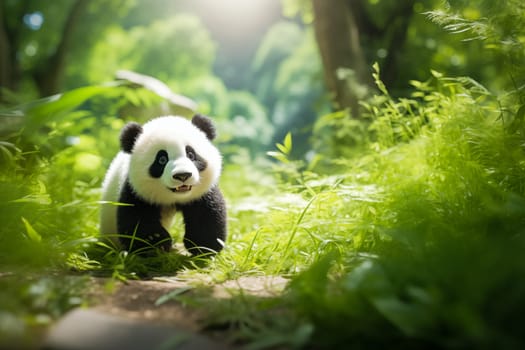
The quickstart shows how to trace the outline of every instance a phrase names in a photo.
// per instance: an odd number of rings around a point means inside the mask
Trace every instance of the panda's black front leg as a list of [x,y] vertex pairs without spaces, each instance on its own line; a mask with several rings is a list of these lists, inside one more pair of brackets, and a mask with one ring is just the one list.
[[126,183],[122,191],[121,196],[119,201],[125,205],[117,207],[117,230],[120,235],[119,239],[124,249],[129,251],[142,252],[154,247],[167,251],[171,250],[172,242],[170,234],[161,224],[161,214],[160,207],[149,204],[141,199],[133,192],[129,183]]
[[182,212],[184,219],[185,229],[184,244],[187,250],[194,255],[207,254],[219,252],[223,249],[227,233],[227,222],[226,205],[223,197],[218,187],[214,186],[208,193],[198,200],[190,203],[177,206]]

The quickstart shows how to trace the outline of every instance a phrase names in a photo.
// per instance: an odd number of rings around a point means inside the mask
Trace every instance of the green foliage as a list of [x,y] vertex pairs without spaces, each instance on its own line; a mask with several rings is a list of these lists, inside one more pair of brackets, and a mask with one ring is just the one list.
[[312,146],[315,151],[320,154],[323,160],[333,166],[333,161],[344,157],[351,156],[357,152],[362,151],[362,147],[368,139],[367,126],[363,121],[351,118],[348,111],[338,111],[320,116],[313,126]]
[[304,36],[300,28],[297,24],[288,21],[276,23],[268,30],[262,42],[257,51],[252,64],[252,69],[254,77],[258,77],[251,82],[254,86],[252,89],[261,101],[268,106],[273,106],[276,100],[279,96],[274,92],[275,82],[279,72],[279,68],[283,61],[287,59],[300,44]]
[[288,133],[285,137],[283,142],[282,144],[278,143],[276,145],[278,152],[273,151],[269,152],[266,154],[274,158],[283,163],[288,163],[290,162],[288,158],[290,156],[292,149],[292,138],[291,133]]
[[[7,71],[2,78],[2,103],[6,102],[3,97],[10,94],[6,89],[11,89],[17,92],[10,97],[15,99],[15,104],[36,98],[42,93],[50,94],[45,87],[54,78],[61,80],[62,70],[67,71],[68,75],[65,80],[69,88],[81,86],[78,73],[86,70],[86,60],[91,48],[99,39],[110,24],[121,19],[134,4],[135,0],[113,0],[107,1],[95,0],[87,2],[77,2],[58,0],[51,3],[44,3],[38,0],[16,1],[2,1],[3,50],[2,55],[3,69]],[[53,72],[59,76],[45,76],[49,72]],[[71,61],[77,63],[68,65]]]
[[322,65],[311,28],[302,28],[296,24],[288,22],[281,22],[274,25],[267,33],[254,59],[253,70],[254,77],[251,89],[259,100],[263,102],[268,112],[269,118],[275,130],[273,137],[274,142],[281,139],[291,129],[294,133],[296,144],[294,148],[294,156],[299,157],[305,154],[309,148],[308,139],[311,133],[311,126],[319,113],[323,113],[329,109],[329,104],[323,97],[325,91],[322,81]]
[[69,91],[65,93],[2,111],[2,116],[16,116],[13,122],[18,128],[1,128],[0,159],[0,243],[3,248],[0,254],[0,282],[3,286],[0,307],[0,348],[11,342],[11,335],[18,342],[25,338],[35,341],[31,335],[34,327],[48,324],[70,308],[84,302],[86,295],[79,292],[75,285],[59,278],[53,279],[46,277],[52,274],[62,275],[71,269],[97,271],[118,277],[132,277],[148,269],[152,271],[162,266],[163,271],[178,269],[181,265],[181,259],[151,261],[148,266],[136,258],[114,257],[120,253],[108,249],[102,254],[91,254],[93,246],[102,245],[98,240],[98,211],[99,189],[102,177],[111,159],[118,150],[118,133],[125,121],[114,118],[119,108],[137,103],[142,106],[151,104],[153,98],[142,98],[149,93],[121,84],[111,84],[103,86],[89,86]]
[[[525,343],[522,318],[525,307],[525,260],[521,258],[525,245],[525,110],[518,66],[509,66],[510,80],[503,76],[497,85],[507,87],[503,94],[467,77],[450,78],[440,71],[448,54],[458,54],[458,44],[435,48],[431,55],[437,70],[419,72],[410,92],[400,99],[380,78],[379,65],[373,65],[373,75],[380,94],[362,103],[364,120],[352,120],[346,111],[327,113],[315,120],[312,141],[315,155],[299,161],[295,151],[303,145],[296,129],[277,137],[276,149],[268,153],[272,160],[252,157],[235,143],[248,147],[253,156],[272,131],[267,119],[284,121],[292,115],[303,116],[301,108],[320,96],[318,69],[311,33],[300,33],[295,26],[282,26],[256,59],[255,69],[278,63],[253,91],[272,102],[272,108],[245,92],[230,92],[219,77],[209,74],[213,45],[203,30],[197,36],[206,44],[179,43],[192,52],[181,56],[181,68],[202,49],[204,55],[194,71],[179,71],[182,80],[170,82],[199,101],[201,110],[218,114],[221,148],[227,156],[220,186],[228,199],[229,235],[226,249],[213,259],[190,258],[179,245],[173,253],[144,256],[122,252],[97,236],[99,187],[105,170],[118,148],[118,133],[127,118],[144,119],[161,101],[144,90],[121,85],[88,86],[1,113],[22,121],[19,128],[1,127],[0,156],[0,246],[0,344],[14,334],[24,339],[29,327],[47,324],[70,308],[83,304],[82,281],[59,277],[70,270],[122,280],[175,274],[192,285],[157,299],[158,306],[171,298],[208,311],[208,326],[229,330],[237,341],[249,343],[252,348],[282,347],[297,348],[493,348],[520,349]],[[510,5],[523,9],[518,1],[493,4],[483,1],[478,14],[468,2],[462,2],[462,14],[444,13],[431,15],[453,31],[477,32],[499,57],[519,57],[522,31],[521,16],[511,17]],[[285,292],[272,298],[249,296],[242,289],[226,301],[214,299],[206,285],[247,276],[277,276],[291,278]],[[183,28],[164,22],[169,30],[160,34],[160,24],[137,28],[133,35],[112,29],[115,48],[128,52],[138,41],[159,55],[163,44],[198,24],[187,18]],[[135,68],[144,63],[138,53],[123,58],[111,52],[106,66],[111,67],[117,61]],[[277,33],[304,38],[288,52],[277,39]],[[180,216],[172,233],[177,242],[181,241],[183,223]],[[148,32],[157,34],[162,45],[144,42]],[[197,298],[185,295],[189,289],[201,291]],[[111,51],[101,42],[97,55]],[[368,1],[370,7],[378,6],[382,1]],[[500,9],[493,18],[487,9]],[[412,48],[429,44],[418,40]],[[242,123],[229,115],[243,116]]]
[[258,152],[269,144],[274,132],[273,127],[269,121],[267,115],[266,110],[253,95],[245,91],[233,91],[228,94],[229,102],[229,119],[223,124],[224,132],[220,134],[229,138],[229,143],[234,145],[233,148],[237,149],[240,147],[247,149],[255,156]]
[[455,1],[445,2],[444,8],[426,13],[428,17],[448,31],[461,37],[465,41],[475,41],[481,43],[484,51],[493,55],[495,60],[504,62],[499,73],[503,75],[493,77],[497,83],[496,87],[509,91],[517,89],[521,90],[520,94],[523,99],[523,75],[524,69],[522,63],[525,57],[524,51],[525,45],[525,18],[523,14],[525,7],[522,1],[516,0],[497,2],[482,0],[475,6],[465,1]]
[[85,298],[86,278],[66,276],[42,277],[31,275],[20,276],[2,272],[0,279],[0,345],[4,348],[12,348],[16,345],[22,348],[36,348],[40,346],[37,338],[28,336],[31,330],[41,328],[48,325],[70,309],[83,305]]
[[[293,278],[285,296],[271,303],[269,314],[258,320],[257,311],[268,308],[238,295],[215,316],[217,323],[243,321],[239,331],[256,346],[269,334],[276,344],[328,348],[351,346],[363,348],[491,348],[503,344],[505,348],[519,349],[525,341],[521,332],[524,282],[519,278],[525,271],[525,265],[520,257],[525,244],[524,220],[525,214],[525,157],[522,131],[508,129],[500,118],[502,105],[502,101],[470,78],[447,78],[433,71],[428,82],[411,82],[416,89],[410,99],[393,99],[386,89],[367,106],[369,122],[362,123],[371,132],[363,139],[360,153],[345,152],[346,158],[331,158],[344,172],[337,175],[316,174],[291,164],[292,137],[288,135],[270,155],[289,169],[276,168],[279,192],[265,196],[265,204],[246,203],[251,199],[233,203],[232,245],[205,271],[218,281],[246,274],[286,274]],[[287,323],[271,316],[278,312],[286,312]],[[294,343],[291,338],[297,332],[303,335]],[[245,321],[251,317],[257,318],[256,325]],[[295,175],[283,177],[287,170]]]
[[189,82],[185,87],[192,97],[199,104],[199,111],[205,114],[212,115],[224,120],[228,118],[229,114],[229,107],[228,90],[223,81],[219,77],[205,75],[204,76],[196,77]]
[[136,45],[144,50],[142,55],[138,56],[131,52],[127,53],[135,63],[136,70],[156,77],[161,80],[169,82],[173,80],[184,81],[190,78],[209,73],[215,56],[215,46],[212,42],[209,34],[204,28],[202,22],[195,17],[188,15],[180,15],[169,19],[153,23],[144,31],[138,29],[130,35],[136,38]]
[[[518,257],[525,243],[523,225],[525,195],[523,184],[524,167],[523,134],[509,134],[498,120],[499,109],[498,101],[477,84],[467,79],[447,79],[435,73],[436,85],[414,83],[421,90],[415,93],[416,99],[407,104],[416,112],[407,114],[406,101],[383,100],[381,107],[373,110],[371,154],[344,161],[352,180],[379,185],[384,196],[379,205],[373,206],[371,230],[365,234],[374,242],[366,248],[373,256],[359,256],[360,249],[340,248],[337,254],[328,255],[294,280],[290,288],[291,302],[308,324],[313,324],[315,344],[327,348],[351,344],[366,347],[388,346],[395,342],[402,347],[433,347],[490,348],[498,344],[517,349],[524,340],[518,328],[505,326],[520,323],[520,311],[524,304],[523,297],[506,290],[510,283],[515,291],[525,287],[518,277],[525,267]],[[362,211],[353,218],[363,224],[370,219]],[[508,297],[515,309],[511,310],[500,303]],[[348,205],[337,217],[343,217],[353,212]],[[425,128],[412,120],[421,120],[424,115]],[[348,227],[348,234],[356,230]]]
[[107,76],[112,77],[118,69],[127,69],[152,76],[165,82],[177,91],[181,90],[186,93],[184,86],[189,80],[210,74],[215,52],[215,45],[212,41],[208,32],[197,17],[186,14],[181,14],[173,17],[157,21],[145,26],[137,26],[126,32],[121,27],[112,27],[106,34],[106,40],[98,42],[90,56],[88,67],[85,72],[87,82],[92,83],[107,80]]
[[288,17],[294,17],[299,16],[303,22],[307,23],[311,23],[314,18],[313,14],[312,5],[310,1],[304,0],[282,0],[283,8],[283,14]]
[[[303,171],[304,166],[290,167],[291,138],[287,136],[270,155],[293,170],[293,176],[280,177],[279,194],[266,200],[271,204],[286,194],[297,193],[299,201],[270,207],[252,206],[264,219],[251,233],[242,235],[235,231],[235,244],[216,261],[214,275],[235,277],[239,272],[289,273],[293,276],[287,293],[263,321],[264,327],[243,324],[255,333],[245,335],[259,345],[265,335],[273,334],[274,345],[323,348],[355,347],[362,348],[467,348],[488,349],[501,346],[518,350],[525,342],[522,333],[525,285],[520,277],[525,271],[525,265],[521,256],[525,243],[524,220],[525,214],[523,104],[518,98],[521,89],[511,90],[509,94],[496,95],[470,77],[448,78],[435,70],[427,81],[411,81],[415,91],[407,98],[393,98],[379,78],[379,68],[375,66],[374,78],[382,94],[364,104],[367,119],[362,122],[349,122],[344,111],[322,117],[316,126],[319,154],[345,170],[341,175],[322,175]],[[220,319],[238,320],[257,315],[257,309],[249,310],[257,301],[250,302],[239,294],[226,309],[221,309]],[[272,315],[286,311],[287,325]],[[293,343],[290,338],[296,334],[293,330],[307,330]],[[278,244],[271,239],[271,234],[278,234]],[[247,217],[239,215],[245,227]],[[361,153],[349,151],[350,147],[359,149]],[[277,215],[283,209],[287,216]],[[242,251],[243,260],[236,255]],[[334,139],[340,142],[321,142]]]

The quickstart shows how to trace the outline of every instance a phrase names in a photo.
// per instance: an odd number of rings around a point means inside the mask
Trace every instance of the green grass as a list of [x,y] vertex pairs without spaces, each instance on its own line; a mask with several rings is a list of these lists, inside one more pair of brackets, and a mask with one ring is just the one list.
[[[75,283],[57,291],[56,285],[72,273],[101,275],[120,280],[177,274],[198,288],[243,276],[284,276],[292,281],[281,296],[273,298],[250,296],[241,291],[221,302],[204,293],[199,296],[173,293],[172,298],[209,310],[208,326],[228,330],[228,335],[256,349],[274,346],[328,348],[350,347],[365,348],[519,348],[525,343],[522,332],[525,307],[525,259],[521,259],[525,246],[525,131],[519,117],[519,103],[499,99],[469,79],[447,79],[436,73],[429,82],[413,82],[415,89],[412,98],[396,100],[385,91],[366,105],[368,120],[350,124],[339,114],[322,117],[315,131],[325,135],[336,129],[343,139],[352,136],[351,142],[316,145],[318,152],[311,163],[290,159],[294,136],[286,138],[270,156],[280,160],[228,161],[220,183],[228,203],[229,235],[226,249],[214,259],[191,258],[177,252],[146,257],[120,252],[97,239],[99,187],[105,168],[112,156],[110,150],[97,148],[95,140],[113,138],[115,151],[119,124],[109,119],[100,130],[92,128],[91,115],[76,115],[93,130],[74,146],[53,146],[63,151],[47,152],[26,141],[23,133],[2,146],[1,199],[0,282],[6,285],[0,303],[0,339],[29,331],[35,323],[46,324],[83,301]],[[58,144],[62,136],[79,131],[70,124],[57,124],[57,134],[49,142]],[[183,235],[180,217],[172,233],[178,243]],[[99,159],[103,167],[88,167],[85,158]],[[12,283],[13,275],[30,276]],[[37,289],[40,293],[18,293]]]
[[[291,277],[292,281],[284,296],[275,302],[274,311],[286,310],[285,320],[276,320],[271,311],[265,320],[252,325],[254,344],[262,344],[270,333],[274,342],[288,346],[387,348],[492,348],[496,346],[519,349],[524,343],[522,313],[525,306],[524,289],[525,260],[520,258],[524,247],[525,201],[524,193],[525,157],[523,146],[523,131],[509,131],[503,122],[495,99],[470,81],[436,78],[435,87],[417,91],[412,101],[384,101],[371,114],[369,151],[355,158],[322,160],[327,164],[334,163],[344,170],[337,175],[316,174],[301,170],[301,166],[284,160],[283,178],[287,178],[267,200],[272,204],[268,213],[254,213],[263,219],[252,232],[233,237],[234,246],[217,259],[209,273],[236,276],[247,273],[280,274]],[[233,320],[256,318],[258,310],[251,310],[259,301],[250,301],[241,295],[232,303],[231,312]],[[290,196],[294,199],[283,206],[278,202]],[[219,319],[223,320],[228,312],[222,306]],[[281,158],[287,155],[280,145]],[[408,113],[407,103],[415,108]],[[247,312],[240,318],[239,309]]]

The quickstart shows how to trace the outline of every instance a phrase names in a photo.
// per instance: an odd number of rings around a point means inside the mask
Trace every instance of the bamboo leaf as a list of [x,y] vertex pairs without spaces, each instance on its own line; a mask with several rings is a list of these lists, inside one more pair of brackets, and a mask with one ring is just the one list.
[[289,163],[289,161],[284,154],[283,154],[279,152],[270,151],[266,153],[267,155],[280,161],[284,163]]
[[289,152],[288,150],[284,145],[277,143],[276,146],[283,154],[288,154]]
[[164,295],[163,295],[156,300],[155,305],[158,306],[165,303],[170,300],[175,299],[180,295],[194,288],[191,286],[186,286],[184,287],[178,288]]
[[26,229],[26,232],[28,236],[30,239],[31,240],[35,242],[41,242],[42,238],[41,236],[32,226],[24,217],[21,217],[22,220]]
[[292,149],[292,136],[290,132],[288,132],[285,137],[284,140],[284,147],[288,150],[287,154],[289,154]]

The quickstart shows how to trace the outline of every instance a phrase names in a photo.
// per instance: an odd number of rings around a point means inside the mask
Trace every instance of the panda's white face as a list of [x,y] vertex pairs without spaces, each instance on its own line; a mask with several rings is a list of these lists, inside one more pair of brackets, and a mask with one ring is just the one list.
[[189,121],[181,117],[157,117],[143,126],[143,130],[136,139],[130,156],[129,177],[130,184],[136,193],[146,201],[154,204],[167,205],[190,202],[203,196],[217,182],[221,169],[221,157],[219,152],[203,132]]

